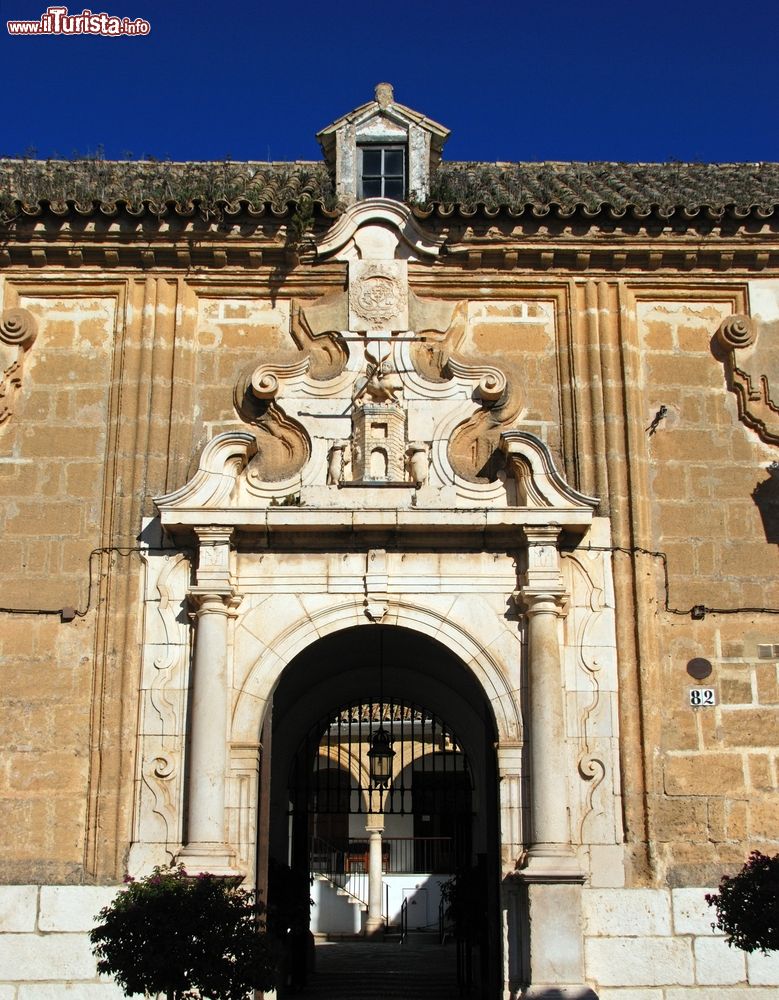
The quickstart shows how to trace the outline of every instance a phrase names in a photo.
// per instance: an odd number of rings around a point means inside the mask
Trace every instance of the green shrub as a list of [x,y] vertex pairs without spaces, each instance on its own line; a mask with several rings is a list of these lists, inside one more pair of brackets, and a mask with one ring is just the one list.
[[254,893],[239,888],[237,880],[206,874],[189,877],[182,865],[155,869],[151,875],[141,880],[126,879],[127,885],[95,918],[101,922],[89,933],[99,973],[113,976],[126,995],[162,993],[170,1000],[199,996],[213,1000],[244,1000],[253,989],[268,990],[275,984],[275,949],[258,922],[262,912]]
[[772,858],[754,850],[741,871],[733,877],[724,876],[720,882],[718,894],[706,894],[706,902],[716,908],[717,918],[715,926],[725,932],[728,944],[747,952],[761,951],[765,953],[779,950],[779,853]]

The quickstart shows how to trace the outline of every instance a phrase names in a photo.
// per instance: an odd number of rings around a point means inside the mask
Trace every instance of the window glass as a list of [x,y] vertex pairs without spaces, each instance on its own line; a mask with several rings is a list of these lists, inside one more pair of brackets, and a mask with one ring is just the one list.
[[403,200],[404,196],[404,184],[402,178],[385,178],[384,185],[384,196],[388,198],[399,200]]
[[384,173],[387,175],[403,176],[403,169],[404,151],[400,149],[386,149],[384,152]]
[[379,176],[382,172],[382,155],[385,151],[380,148],[365,148],[362,153],[363,159],[363,171],[364,175]]
[[395,146],[366,145],[360,148],[360,196],[364,198],[381,197],[404,200],[406,192],[406,151],[403,147]]

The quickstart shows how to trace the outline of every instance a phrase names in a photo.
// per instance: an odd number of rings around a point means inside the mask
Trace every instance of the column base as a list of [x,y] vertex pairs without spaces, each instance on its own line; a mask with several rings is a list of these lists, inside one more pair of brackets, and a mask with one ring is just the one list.
[[557,883],[564,882],[583,883],[586,877],[576,856],[570,847],[562,845],[536,845],[528,851],[526,865],[516,873],[516,877],[528,882],[542,882]]
[[181,850],[176,858],[177,863],[183,864],[188,874],[194,875],[206,873],[222,877],[244,877],[244,873],[239,871],[234,864],[234,854],[226,844],[195,843],[188,845]]
[[370,937],[385,933],[385,922],[383,917],[381,918],[367,918],[364,927],[364,932],[365,936]]

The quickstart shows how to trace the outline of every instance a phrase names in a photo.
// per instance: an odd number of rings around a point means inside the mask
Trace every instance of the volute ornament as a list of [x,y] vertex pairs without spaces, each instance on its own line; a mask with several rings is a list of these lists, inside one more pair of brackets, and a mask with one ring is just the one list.
[[22,347],[28,349],[35,340],[37,333],[37,325],[34,316],[27,310],[23,308],[11,308],[4,311],[0,317],[0,340],[9,345]]
[[754,326],[750,317],[743,314],[734,314],[724,320],[718,329],[716,335],[719,344],[727,350],[744,348],[752,345],[755,340],[755,333]]
[[474,394],[484,402],[495,402],[505,393],[507,386],[507,378],[505,372],[494,366],[465,363],[450,356],[446,363],[447,369],[454,375],[466,379],[479,379],[474,389]]
[[240,378],[236,386],[236,400],[242,401],[246,394],[250,392],[257,400],[271,400],[276,398],[279,393],[282,381],[297,378],[305,374],[309,367],[309,360],[307,356],[298,361],[290,363],[268,363],[246,370]]
[[33,344],[37,335],[37,325],[35,317],[27,309],[15,307],[5,310],[0,317],[0,424],[4,423],[13,414],[15,392],[21,387],[26,354]]

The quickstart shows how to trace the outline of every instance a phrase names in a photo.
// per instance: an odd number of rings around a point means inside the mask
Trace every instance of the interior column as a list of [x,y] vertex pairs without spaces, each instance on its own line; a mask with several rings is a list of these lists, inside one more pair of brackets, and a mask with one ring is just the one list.
[[375,934],[384,930],[385,923],[382,911],[383,881],[382,858],[382,839],[383,827],[382,823],[370,822],[375,817],[370,817],[367,826],[367,831],[369,838],[368,879],[368,910],[365,930],[367,935]]

